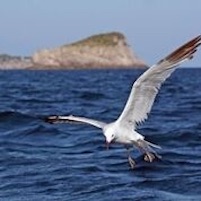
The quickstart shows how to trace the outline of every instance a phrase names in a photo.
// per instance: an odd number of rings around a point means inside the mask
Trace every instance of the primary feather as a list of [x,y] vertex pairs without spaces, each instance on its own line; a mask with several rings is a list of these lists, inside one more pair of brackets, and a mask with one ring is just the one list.
[[84,117],[77,117],[72,115],[66,116],[62,116],[52,115],[54,116],[49,116],[46,120],[47,122],[52,123],[82,123],[89,124],[98,128],[102,128],[101,129],[105,126],[105,123],[103,122],[92,119],[91,119]]

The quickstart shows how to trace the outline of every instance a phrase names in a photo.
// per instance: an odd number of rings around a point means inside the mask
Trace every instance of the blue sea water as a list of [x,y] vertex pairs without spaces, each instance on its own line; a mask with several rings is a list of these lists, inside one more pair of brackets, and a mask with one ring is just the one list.
[[52,124],[45,123],[44,118],[49,115],[56,114],[71,114],[84,116],[108,122],[115,120],[121,112],[127,99],[133,82],[143,71],[139,70],[96,70],[54,71],[0,71],[0,201],[39,201],[66,200],[87,201],[91,200],[116,201],[124,200],[128,201],[147,200],[170,201],[174,200],[197,201],[201,200],[201,78],[201,69],[178,69],[163,85],[158,95],[148,121],[139,127],[139,132],[146,136],[148,140],[161,146],[160,154],[163,159],[150,163],[144,162],[139,152],[134,149],[133,154],[137,161],[137,165],[135,171],[129,168],[126,151],[122,145],[112,145],[110,149],[106,150],[101,130],[86,125]]

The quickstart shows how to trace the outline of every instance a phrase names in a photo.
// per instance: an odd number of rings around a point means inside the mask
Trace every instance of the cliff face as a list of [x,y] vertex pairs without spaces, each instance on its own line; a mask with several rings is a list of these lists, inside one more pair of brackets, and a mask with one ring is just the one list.
[[131,49],[128,45],[126,39],[123,34],[114,32],[113,33],[101,34],[90,37],[72,44],[62,46],[57,48],[51,49],[46,49],[35,53],[32,57],[32,61],[34,66],[44,68],[44,67],[49,68],[91,68],[114,67],[144,67],[146,66],[145,62],[141,60],[133,53]]

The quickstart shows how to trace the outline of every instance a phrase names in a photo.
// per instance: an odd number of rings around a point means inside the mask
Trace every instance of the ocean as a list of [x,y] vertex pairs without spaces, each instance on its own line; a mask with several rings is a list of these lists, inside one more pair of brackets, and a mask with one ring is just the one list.
[[136,148],[132,153],[138,164],[134,170],[130,169],[127,159],[127,153],[123,146],[115,144],[106,151],[104,137],[101,131],[88,125],[66,124],[50,124],[44,121],[45,117],[52,115],[66,115],[73,114],[110,122],[116,119],[123,109],[133,83],[143,71],[127,69],[121,70],[52,70],[30,71],[22,70],[0,71],[0,200],[4,201],[64,201],[68,200],[85,201],[121,201],[151,201],[172,201],[177,200],[190,201],[201,201],[201,68],[177,69],[170,78],[163,85],[157,97],[148,120],[138,128],[138,132],[144,135],[146,139],[161,146],[160,154],[162,159],[149,163],[145,162]]

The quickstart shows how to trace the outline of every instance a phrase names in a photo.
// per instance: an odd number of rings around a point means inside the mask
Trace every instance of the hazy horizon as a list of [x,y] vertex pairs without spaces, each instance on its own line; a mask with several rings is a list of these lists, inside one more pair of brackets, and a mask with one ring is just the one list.
[[[129,44],[137,55],[151,65],[155,63],[176,48],[201,33],[201,27],[197,26],[197,22],[201,17],[201,1],[197,0],[192,1],[186,0],[179,0],[172,2],[154,0],[150,1],[146,0],[139,0],[135,1],[127,0],[123,1],[119,0],[101,1],[95,1],[91,0],[79,1],[78,0],[70,1],[61,0],[57,1],[45,1],[34,0],[30,1],[22,0],[17,1],[5,0],[0,0],[1,9],[0,16],[1,31],[0,44],[0,54],[6,53],[11,55],[28,56],[32,55],[35,51],[46,48],[51,48],[70,43],[87,37],[95,34],[111,32],[115,31],[123,33],[126,37]],[[181,66],[190,66],[201,67],[201,51],[198,51],[194,59]]]

